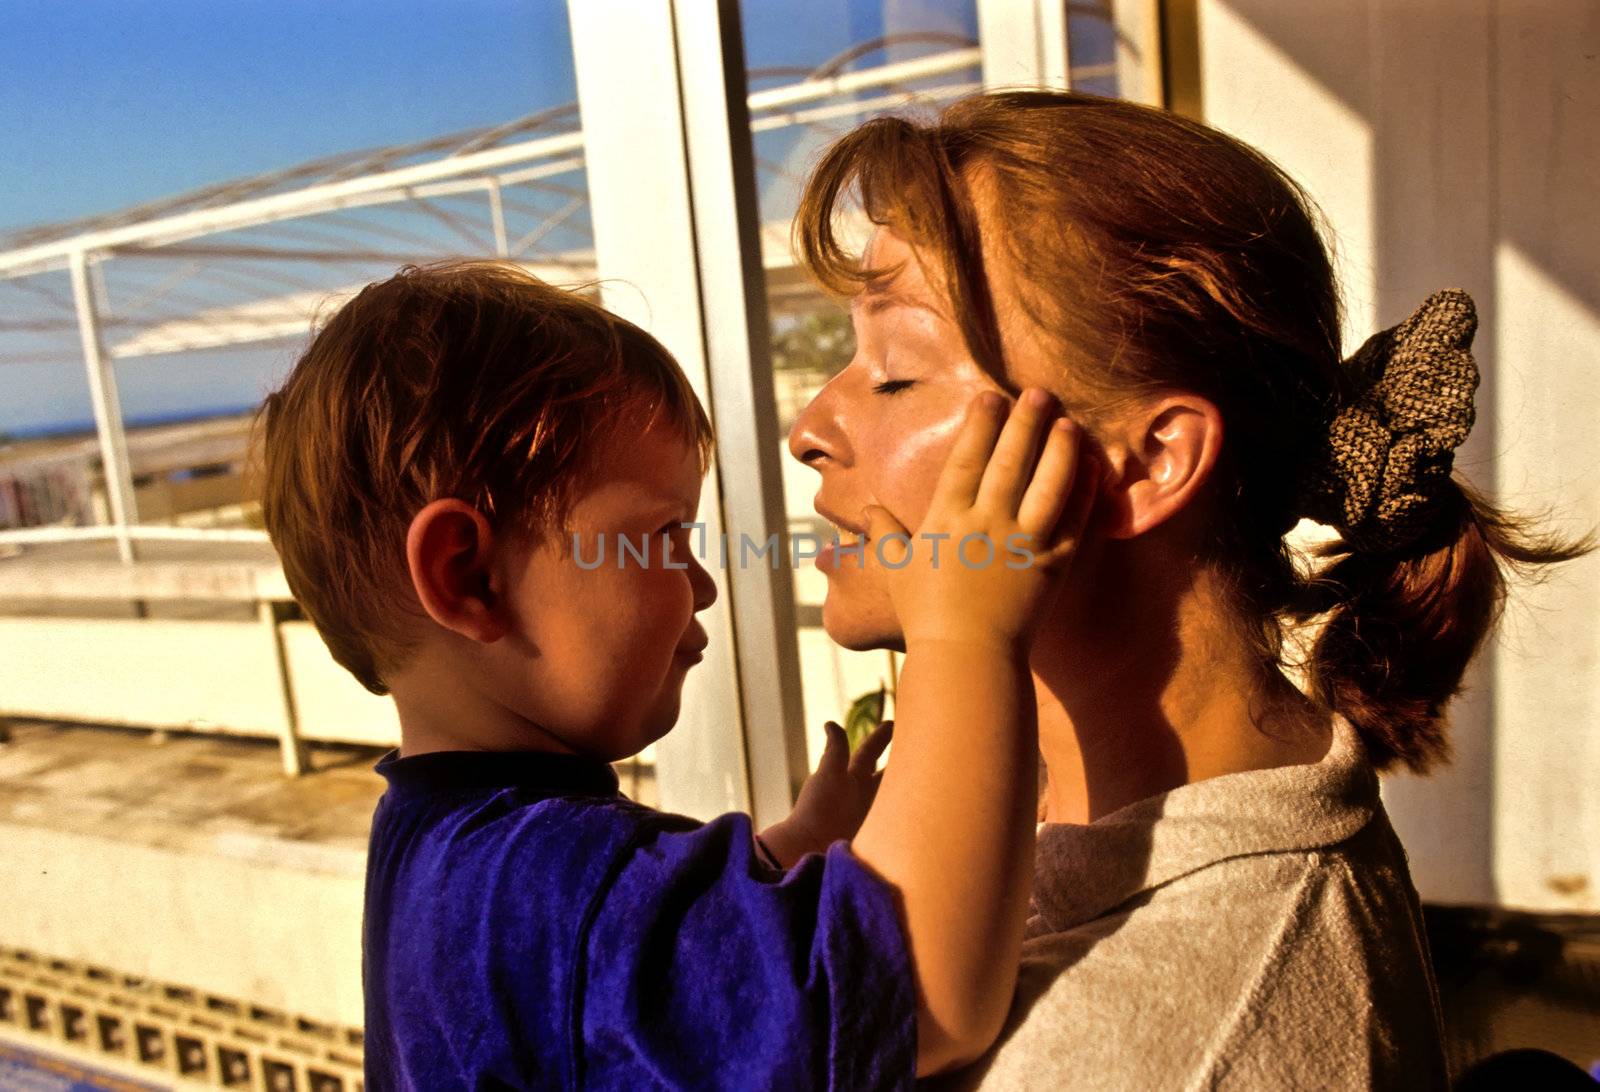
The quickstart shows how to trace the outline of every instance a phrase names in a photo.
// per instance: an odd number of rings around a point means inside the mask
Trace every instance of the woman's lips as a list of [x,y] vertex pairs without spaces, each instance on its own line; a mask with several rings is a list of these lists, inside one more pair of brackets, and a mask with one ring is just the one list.
[[837,538],[823,545],[814,559],[814,564],[817,569],[830,577],[846,569],[860,570],[866,566],[866,551],[871,550],[870,539],[864,536],[843,542]]
[[838,570],[837,546],[833,540],[823,545],[813,560],[816,568],[823,573],[830,575]]
[[834,532],[833,538],[823,546],[813,560],[815,567],[826,574],[831,575],[841,570],[840,545],[845,545],[851,554],[863,547],[868,539],[865,529],[847,521],[820,501],[814,502],[814,510],[832,525]]

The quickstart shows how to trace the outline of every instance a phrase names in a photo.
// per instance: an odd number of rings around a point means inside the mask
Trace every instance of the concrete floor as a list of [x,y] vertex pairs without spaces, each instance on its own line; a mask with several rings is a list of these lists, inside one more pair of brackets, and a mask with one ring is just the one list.
[[[312,743],[310,772],[295,779],[284,775],[277,741],[199,734],[69,725],[38,721],[9,721],[9,741],[0,745],[0,823],[18,823],[176,848],[203,848],[218,834],[312,844],[364,853],[373,810],[385,784],[372,768],[385,749]],[[655,793],[650,768],[629,762],[616,766],[624,794],[649,804]]]
[[312,773],[295,779],[284,776],[277,742],[210,735],[11,721],[9,742],[0,747],[0,821],[170,848],[205,851],[221,834],[237,845],[241,837],[312,844],[364,855],[371,816],[385,783],[371,768],[383,751],[371,748],[311,745]]
[[0,747],[0,887],[6,902],[0,943],[45,957],[77,961],[255,1003],[334,1024],[360,1026],[360,920],[369,822],[385,783],[370,768],[382,752],[373,748],[311,745],[312,772],[296,779],[284,776],[276,741],[22,721],[9,722],[9,741]]

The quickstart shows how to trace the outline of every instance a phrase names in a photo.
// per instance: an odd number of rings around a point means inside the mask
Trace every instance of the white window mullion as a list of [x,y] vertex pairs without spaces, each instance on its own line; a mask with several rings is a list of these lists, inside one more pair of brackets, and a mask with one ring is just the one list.
[[[655,747],[662,807],[704,818],[728,810],[751,810],[761,825],[786,814],[806,766],[790,570],[786,563],[739,565],[739,534],[761,541],[784,530],[776,420],[766,336],[766,312],[737,5],[730,0],[573,0],[569,7],[598,271],[604,305],[653,333],[677,357],[713,417],[718,433],[717,465],[707,486],[700,517],[707,527],[707,564],[719,586],[719,602],[701,616],[713,641],[703,664],[689,675],[679,726]],[[718,547],[724,528],[732,530],[726,568]]]

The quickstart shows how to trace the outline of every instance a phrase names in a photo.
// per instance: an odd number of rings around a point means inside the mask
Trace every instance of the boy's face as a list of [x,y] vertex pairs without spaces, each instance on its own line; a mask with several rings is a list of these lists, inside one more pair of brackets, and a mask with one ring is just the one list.
[[[657,425],[612,444],[595,458],[588,490],[580,492],[570,512],[565,542],[545,544],[521,555],[507,574],[507,593],[516,618],[509,644],[519,657],[518,679],[511,681],[516,712],[542,726],[577,751],[611,761],[632,755],[670,730],[677,718],[683,681],[707,642],[707,634],[693,616],[715,602],[715,583],[696,557],[697,532],[680,526],[695,519],[703,480],[696,451],[669,426]],[[634,552],[622,554],[620,539],[626,539]]]

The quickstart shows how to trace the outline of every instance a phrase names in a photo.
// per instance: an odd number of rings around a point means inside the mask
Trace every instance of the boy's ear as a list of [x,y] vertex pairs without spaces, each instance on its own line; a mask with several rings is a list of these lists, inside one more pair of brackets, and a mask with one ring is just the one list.
[[490,643],[505,635],[507,627],[491,584],[494,538],[487,520],[473,507],[457,499],[441,499],[429,503],[414,516],[408,528],[406,554],[411,584],[424,611],[440,626],[481,643]]
[[1186,392],[1169,393],[1139,404],[1110,431],[1116,450],[1107,452],[1112,465],[1102,489],[1102,527],[1109,538],[1127,539],[1141,535],[1164,523],[1194,501],[1212,473],[1221,451],[1223,432],[1221,413],[1210,400]]

